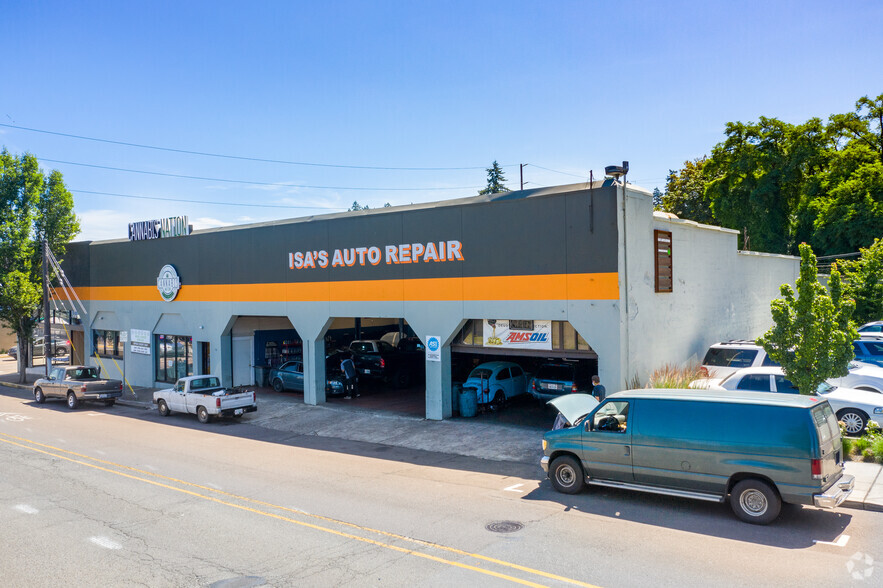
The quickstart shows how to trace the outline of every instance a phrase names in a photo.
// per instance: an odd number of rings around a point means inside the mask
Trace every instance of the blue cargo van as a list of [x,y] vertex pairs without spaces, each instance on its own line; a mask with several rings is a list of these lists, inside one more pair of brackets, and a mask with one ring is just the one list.
[[818,397],[751,392],[645,389],[615,393],[600,404],[588,395],[571,394],[551,401],[568,426],[544,434],[542,466],[556,491],[573,494],[589,484],[718,502],[728,501],[737,516],[748,523],[766,524],[778,517],[782,502],[834,509],[848,497],[854,486],[854,477],[844,474],[841,439],[837,419],[827,401]]

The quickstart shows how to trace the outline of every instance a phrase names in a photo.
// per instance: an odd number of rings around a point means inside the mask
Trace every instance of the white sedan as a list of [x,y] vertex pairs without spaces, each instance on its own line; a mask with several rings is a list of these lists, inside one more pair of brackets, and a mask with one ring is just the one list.
[[841,378],[832,378],[826,381],[832,385],[863,390],[872,392],[883,393],[883,367],[858,361],[854,361],[849,364],[849,371],[848,375]]
[[[843,422],[847,433],[851,435],[862,434],[869,420],[883,421],[883,394],[861,390],[837,387],[823,381],[817,390],[817,395],[827,400],[836,414],[839,421]],[[691,388],[719,390],[747,390],[799,394],[793,383],[785,377],[781,367],[757,367],[740,369],[722,380],[712,379],[697,380],[689,384]]]

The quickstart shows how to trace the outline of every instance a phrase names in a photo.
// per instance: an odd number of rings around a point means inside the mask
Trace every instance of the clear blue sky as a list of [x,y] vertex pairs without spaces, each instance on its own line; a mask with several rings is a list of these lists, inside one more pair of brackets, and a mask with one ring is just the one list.
[[[79,239],[126,238],[127,222],[187,214],[196,229],[343,210],[356,201],[373,207],[472,196],[485,184],[485,170],[495,159],[504,165],[509,187],[518,188],[518,163],[525,163],[526,188],[579,182],[608,165],[630,160],[630,181],[646,188],[663,187],[667,171],[709,152],[722,138],[726,122],[771,116],[795,123],[853,109],[856,98],[883,94],[883,3],[878,1],[650,2],[529,1],[407,2],[93,2],[0,0],[0,42],[5,66],[0,81],[0,123],[44,131],[175,149],[281,161],[389,168],[466,168],[425,170],[360,169],[295,165],[217,158],[118,145],[0,126],[0,144],[13,153],[32,152],[46,170],[61,169],[84,227]],[[265,206],[197,205],[186,200]],[[100,195],[95,192],[176,200],[152,200]],[[151,172],[135,173],[74,164]]]

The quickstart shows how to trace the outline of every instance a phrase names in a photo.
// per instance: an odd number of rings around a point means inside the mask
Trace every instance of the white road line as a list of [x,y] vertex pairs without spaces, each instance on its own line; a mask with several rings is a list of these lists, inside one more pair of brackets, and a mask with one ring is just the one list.
[[29,505],[24,504],[20,504],[13,507],[17,510],[23,513],[28,514],[35,514],[39,512],[39,510]]
[[120,544],[114,541],[107,537],[91,537],[90,541],[94,544],[107,549],[117,550],[123,548]]
[[523,493],[523,490],[518,489],[523,486],[525,485],[523,484],[518,484],[505,488],[504,487],[504,491],[516,492]]
[[843,534],[836,541],[832,542],[823,541],[815,540],[813,542],[820,545],[828,545],[840,547],[845,547],[851,536]]

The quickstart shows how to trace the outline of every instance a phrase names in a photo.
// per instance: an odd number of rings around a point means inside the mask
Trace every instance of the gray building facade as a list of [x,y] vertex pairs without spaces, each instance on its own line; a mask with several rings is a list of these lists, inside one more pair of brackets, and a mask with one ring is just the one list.
[[[359,211],[208,230],[164,238],[72,243],[64,259],[65,273],[88,311],[82,322],[84,346],[90,360],[112,375],[117,371],[134,385],[159,386],[181,372],[212,371],[228,385],[253,383],[262,350],[271,348],[262,333],[283,332],[272,351],[284,358],[290,343],[286,331],[296,332],[296,353],[304,359],[305,403],[324,403],[326,341],[338,325],[373,321],[379,324],[405,323],[422,341],[437,337],[441,344],[437,360],[426,360],[426,419],[443,419],[452,415],[451,372],[452,353],[469,349],[462,334],[464,327],[489,320],[544,321],[578,335],[571,353],[594,360],[607,389],[619,389],[664,363],[681,363],[702,353],[708,344],[725,338],[755,336],[769,324],[769,303],[784,280],[793,283],[798,271],[796,258],[738,253],[735,232],[653,214],[650,194],[642,189],[609,181],[521,191],[427,204]],[[736,297],[706,299],[706,294],[724,282],[732,293],[751,291],[744,303]],[[668,266],[659,268],[658,234],[669,235]],[[711,249],[720,257],[707,267],[698,267]],[[521,352],[548,356],[555,349]]]

